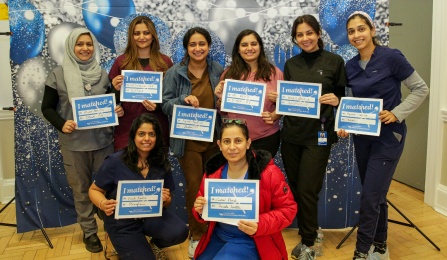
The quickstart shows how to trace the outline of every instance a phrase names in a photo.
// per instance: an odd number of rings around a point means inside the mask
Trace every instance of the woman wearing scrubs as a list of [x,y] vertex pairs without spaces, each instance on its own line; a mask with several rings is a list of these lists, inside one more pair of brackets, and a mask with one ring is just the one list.
[[[358,167],[362,185],[362,189],[356,247],[353,259],[389,259],[389,252],[386,244],[387,236],[388,213],[386,197],[395,170],[404,147],[406,132],[405,118],[418,108],[428,94],[429,90],[425,82],[417,73],[399,50],[379,46],[374,38],[376,32],[371,18],[366,12],[356,11],[348,19],[346,25],[349,41],[360,53],[347,62],[346,69],[348,80],[348,93],[352,92],[352,96],[363,98],[374,98],[383,99],[383,110],[379,112],[379,118],[382,123],[380,136],[354,135],[353,137]],[[410,93],[402,102],[401,82],[409,88]],[[339,130],[337,135],[345,137],[349,134],[344,130]]]

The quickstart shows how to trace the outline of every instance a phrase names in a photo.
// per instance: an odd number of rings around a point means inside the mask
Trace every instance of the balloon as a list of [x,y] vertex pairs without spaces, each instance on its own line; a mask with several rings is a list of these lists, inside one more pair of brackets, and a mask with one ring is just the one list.
[[44,119],[43,115],[41,111],[41,107],[44,91],[45,85],[45,81],[49,73],[57,66],[56,62],[48,58],[39,56],[34,58],[29,59],[22,64],[21,64],[16,76],[16,83],[18,95],[19,97],[32,113]]
[[240,32],[245,29],[252,29],[261,34],[264,26],[263,16],[258,14],[259,11],[263,10],[257,2],[256,0],[246,0],[242,1],[230,0],[217,0],[209,12],[209,19],[210,21],[209,26],[220,38],[224,43],[227,55],[231,56],[234,41]]
[[65,41],[68,36],[73,29],[81,26],[81,25],[74,23],[69,22],[65,22],[55,26],[49,31],[47,43],[50,57],[59,64],[62,64],[65,48]]
[[101,44],[111,49],[114,49],[113,35],[116,27],[118,24],[120,19],[135,13],[135,6],[133,0],[82,0],[82,12],[85,23],[87,27],[95,36]]
[[274,49],[274,60],[277,67],[283,71],[284,71],[285,62],[290,58],[301,53],[301,49],[295,45],[294,45],[290,48],[284,49],[279,46],[281,45],[276,45]]
[[[211,36],[211,40],[212,42],[210,50],[208,54],[212,60],[219,62],[223,66],[225,66],[225,47],[223,43],[215,33],[207,29]],[[173,62],[177,63],[181,62],[185,54],[185,50],[183,46],[183,38],[186,32],[189,28],[181,31],[175,36],[173,41],[171,47],[170,51],[172,55],[171,57]]]
[[144,13],[140,13],[138,14],[133,14],[122,19],[116,27],[114,33],[114,38],[113,36],[114,44],[115,48],[117,52],[124,53],[125,49],[127,45],[127,37],[129,25],[134,18],[138,16],[145,16],[150,18],[154,24],[158,37],[160,44],[160,51],[165,54],[169,55],[168,51],[171,43],[171,35],[170,30],[166,23],[158,17],[150,14]]
[[12,34],[11,38],[10,59],[19,64],[23,63],[26,60],[37,56],[42,50],[45,40],[45,27],[43,18],[41,13],[37,10],[35,6],[28,2],[22,1],[12,1],[9,6],[9,14],[10,26]]
[[333,42],[340,46],[343,45],[349,44],[346,31],[346,22],[350,14],[356,11],[363,11],[369,14],[374,21],[376,0],[346,0],[342,1],[336,0],[320,0],[319,9],[319,15],[320,21],[322,28],[328,32]]

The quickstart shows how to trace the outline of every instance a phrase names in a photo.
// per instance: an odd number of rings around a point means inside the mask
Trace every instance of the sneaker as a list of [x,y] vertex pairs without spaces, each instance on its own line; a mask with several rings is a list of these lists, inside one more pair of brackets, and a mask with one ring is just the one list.
[[322,256],[323,254],[323,250],[324,236],[323,232],[320,227],[317,231],[317,238],[315,240],[313,248],[314,248],[317,257],[318,256]]
[[103,249],[103,247],[100,240],[97,235],[98,234],[94,234],[86,238],[84,233],[84,236],[83,241],[86,245],[86,249],[91,252],[93,253],[97,253],[102,251]]
[[188,250],[188,257],[191,259],[193,259],[195,251],[200,240],[193,240],[192,236],[189,241]]
[[369,252],[368,260],[389,260],[390,258],[388,248],[385,241],[384,243],[374,242]]
[[313,247],[308,247],[300,242],[292,251],[291,255],[292,259],[299,260],[313,260],[317,258],[316,254]]
[[166,254],[167,253],[163,251],[162,248],[160,248],[157,246],[151,241],[150,244],[152,250],[155,256],[156,260],[168,260],[168,258]]
[[357,248],[354,252],[354,255],[353,260],[364,260],[369,259],[368,257],[368,253],[363,253],[359,251],[357,251]]

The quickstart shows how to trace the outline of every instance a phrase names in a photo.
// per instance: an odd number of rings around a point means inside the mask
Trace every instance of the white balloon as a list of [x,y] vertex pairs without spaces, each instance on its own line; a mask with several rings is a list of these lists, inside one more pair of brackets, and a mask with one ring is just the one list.
[[47,41],[49,53],[50,57],[59,64],[61,65],[63,61],[65,41],[68,36],[73,29],[82,26],[75,23],[67,22],[66,23],[62,23],[53,27],[49,32]]

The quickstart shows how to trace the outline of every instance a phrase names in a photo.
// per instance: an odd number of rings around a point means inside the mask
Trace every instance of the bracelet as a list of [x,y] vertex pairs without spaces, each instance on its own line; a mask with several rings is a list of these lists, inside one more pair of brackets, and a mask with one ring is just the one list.
[[102,199],[99,204],[99,209],[103,211],[101,207],[102,202],[105,200],[108,200],[106,198],[104,199]]

